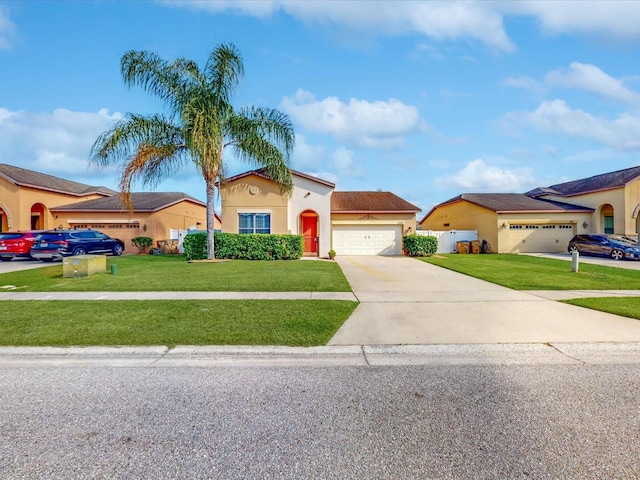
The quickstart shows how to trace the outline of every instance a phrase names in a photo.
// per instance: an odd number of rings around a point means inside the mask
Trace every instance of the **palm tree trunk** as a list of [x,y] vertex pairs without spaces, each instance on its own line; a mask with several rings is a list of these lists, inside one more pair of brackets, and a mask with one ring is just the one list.
[[207,258],[211,260],[215,259],[214,229],[215,227],[215,182],[211,180],[206,180],[206,204],[207,202],[206,211],[207,235]]

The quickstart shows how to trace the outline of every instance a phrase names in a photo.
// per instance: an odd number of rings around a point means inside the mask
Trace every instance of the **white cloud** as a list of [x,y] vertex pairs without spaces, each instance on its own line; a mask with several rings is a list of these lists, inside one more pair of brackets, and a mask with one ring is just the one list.
[[446,58],[437,48],[432,45],[421,43],[416,46],[414,51],[410,57],[417,58],[423,56],[423,55],[435,60],[442,60]]
[[2,5],[0,5],[0,50],[9,50],[15,37],[17,33],[17,29],[14,23],[10,19],[7,12],[2,9]]
[[295,148],[293,158],[294,163],[300,168],[307,168],[316,166],[320,163],[325,155],[324,147],[320,145],[312,145],[308,144],[303,134],[296,133]]
[[522,0],[517,2],[505,1],[495,5],[506,15],[529,15],[537,19],[543,31],[549,34],[595,34],[607,38],[630,39],[640,37],[640,11],[637,2],[625,0],[592,0],[586,3],[563,1]]
[[492,9],[490,3],[461,1],[419,1],[405,2],[383,1],[346,1],[342,2],[319,0],[277,0],[267,2],[215,0],[204,1],[177,1],[163,2],[173,6],[206,11],[213,13],[228,11],[263,18],[280,10],[308,24],[337,27],[347,32],[369,35],[409,35],[416,34],[440,41],[475,40],[499,51],[511,52],[516,49],[505,32],[501,13]]
[[477,159],[470,162],[459,172],[454,175],[445,177],[441,177],[437,179],[438,183],[448,187],[453,187],[469,193],[476,192],[519,192],[527,190],[535,186],[535,180],[532,168],[518,168],[510,170],[488,165],[481,159]]
[[572,137],[593,140],[619,150],[640,150],[640,117],[627,113],[623,113],[613,120],[599,118],[579,109],[573,110],[562,100],[544,101],[534,112],[506,114],[505,118],[506,124],[524,124],[547,133],[558,133]]
[[238,14],[243,14],[260,18],[264,18],[269,16],[276,12],[280,7],[280,2],[269,0],[216,0],[212,1],[204,0],[159,0],[159,2],[172,6],[186,8],[192,10],[203,10],[214,14],[228,10]]
[[546,75],[545,80],[546,84],[582,89],[616,101],[632,104],[640,104],[640,94],[637,93],[625,87],[622,81],[608,75],[595,65],[573,62],[567,70],[566,68],[553,71]]
[[417,108],[403,103],[396,99],[370,102],[353,98],[346,103],[335,97],[328,97],[320,101],[310,93],[299,89],[293,98],[285,97],[279,106],[290,115],[294,123],[309,131],[319,133],[327,133],[340,142],[349,145],[375,149],[391,149],[401,147],[404,143],[404,136],[427,128],[425,122],[421,119]]
[[538,94],[543,94],[546,92],[546,88],[539,82],[532,78],[527,76],[518,76],[514,77],[510,77],[503,81],[503,85],[515,88],[520,88],[533,93]]
[[83,175],[87,177],[95,176],[95,168],[89,165],[88,160],[89,151],[97,136],[105,130],[112,121],[122,118],[119,113],[110,114],[106,109],[95,112],[75,112],[64,109],[57,109],[52,112],[34,113],[22,111],[11,111],[0,107],[0,141],[3,151],[3,157],[10,160],[12,164],[29,169],[73,179]]
[[474,40],[498,51],[512,52],[517,49],[505,31],[504,20],[511,17],[527,17],[535,19],[543,32],[550,35],[571,34],[596,35],[606,39],[640,39],[640,9],[635,1],[625,0],[594,0],[581,4],[572,1],[508,0],[486,2],[462,0],[403,1],[364,1],[288,0],[253,1],[249,0],[208,0],[186,1],[171,0],[161,2],[172,6],[216,13],[225,11],[264,18],[281,11],[308,24],[332,27],[359,34],[373,36],[420,35],[435,41]]
[[307,174],[319,179],[328,181],[335,184],[337,187],[337,185],[339,181],[339,177],[333,173],[329,172],[321,171],[323,172],[307,171],[302,172],[306,174]]

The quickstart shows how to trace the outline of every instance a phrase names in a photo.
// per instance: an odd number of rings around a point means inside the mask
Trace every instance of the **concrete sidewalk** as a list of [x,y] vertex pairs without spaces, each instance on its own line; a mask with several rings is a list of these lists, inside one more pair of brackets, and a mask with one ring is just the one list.
[[[525,292],[513,290],[406,257],[346,257],[338,256],[337,260],[361,303],[330,341],[328,345],[483,344],[601,342],[640,342],[640,321],[552,301],[550,292]],[[595,292],[584,294],[573,292],[578,296],[596,296]],[[605,292],[597,292],[597,296],[605,296]]]

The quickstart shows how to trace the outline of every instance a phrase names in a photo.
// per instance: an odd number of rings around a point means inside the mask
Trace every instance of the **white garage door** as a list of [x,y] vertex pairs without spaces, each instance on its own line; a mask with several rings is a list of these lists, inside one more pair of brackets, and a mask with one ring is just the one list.
[[510,253],[536,253],[566,252],[569,242],[574,234],[574,229],[572,224],[516,225],[512,224],[509,231]]
[[398,225],[363,226],[344,225],[333,227],[332,240],[332,248],[336,251],[337,255],[400,255],[402,252],[402,227]]

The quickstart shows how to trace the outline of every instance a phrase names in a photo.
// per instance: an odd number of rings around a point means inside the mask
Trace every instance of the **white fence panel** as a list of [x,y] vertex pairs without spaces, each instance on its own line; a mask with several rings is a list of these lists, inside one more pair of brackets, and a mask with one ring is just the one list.
[[184,253],[184,249],[182,243],[184,239],[184,236],[190,231],[188,230],[184,230],[170,229],[170,240],[174,241],[177,240],[178,242],[178,249],[179,253]]
[[478,230],[457,230],[443,231],[421,230],[416,231],[417,235],[432,236],[437,237],[438,243],[438,248],[437,253],[453,253],[457,252],[457,247],[456,242],[478,240]]

